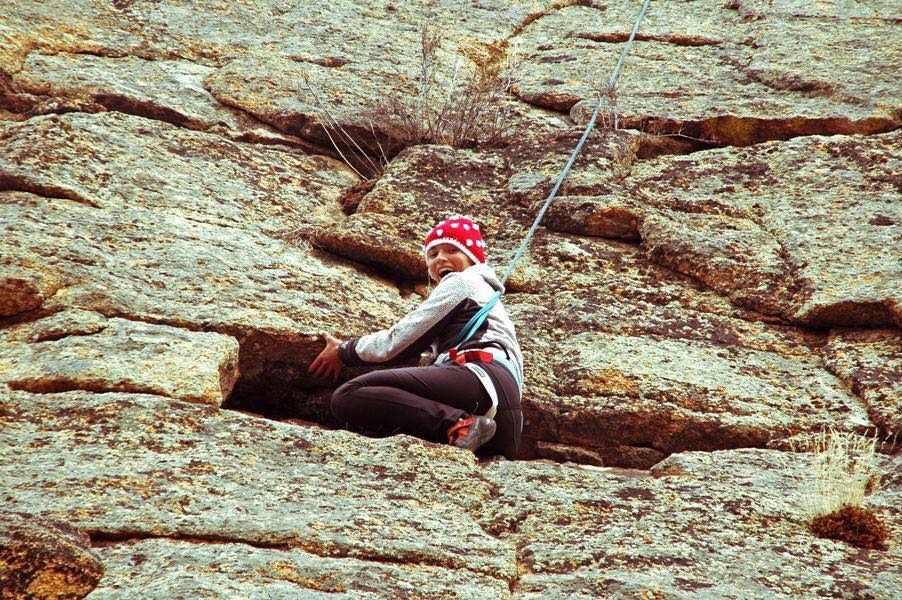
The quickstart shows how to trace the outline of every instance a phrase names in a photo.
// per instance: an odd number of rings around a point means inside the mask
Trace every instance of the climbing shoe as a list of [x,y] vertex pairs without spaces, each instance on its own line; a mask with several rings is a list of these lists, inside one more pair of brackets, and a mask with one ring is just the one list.
[[482,416],[470,416],[460,420],[448,430],[449,444],[459,448],[469,449],[474,452],[494,436],[496,429],[496,424],[494,420],[488,417]]

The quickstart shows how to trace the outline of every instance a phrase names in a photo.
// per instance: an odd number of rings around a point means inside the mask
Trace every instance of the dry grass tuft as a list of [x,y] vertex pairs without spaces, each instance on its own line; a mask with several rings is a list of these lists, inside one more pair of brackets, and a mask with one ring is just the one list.
[[[360,121],[369,125],[361,134],[360,127],[345,127],[331,112],[327,104],[306,76],[303,85],[319,106],[318,120],[338,156],[364,180],[378,179],[394,155],[406,147],[419,144],[445,144],[460,148],[480,148],[505,146],[510,140],[517,103],[511,90],[515,82],[516,62],[508,41],[488,42],[472,39],[458,42],[455,65],[450,65],[440,59],[445,39],[431,27],[422,26],[417,64],[418,72],[414,77],[398,72],[398,78],[407,84],[396,93],[377,99],[372,108],[362,111]],[[345,207],[346,212],[356,207]]]
[[824,431],[817,435],[812,441],[809,449],[814,455],[813,473],[814,477],[813,486],[806,498],[806,507],[811,516],[826,515],[834,512],[845,506],[860,506],[866,494],[875,490],[879,485],[880,474],[876,456],[877,436],[867,437],[848,432]]
[[812,482],[804,497],[806,511],[811,518],[810,529],[816,536],[845,541],[859,548],[886,549],[887,527],[871,509],[862,507],[865,496],[878,488],[880,480],[880,470],[877,460],[876,452],[878,436],[864,436],[849,432],[823,431],[810,441],[807,448],[800,448],[813,452]]
[[470,39],[461,41],[457,48],[458,61],[452,66],[441,62],[438,57],[444,41],[442,35],[425,25],[421,30],[419,57],[419,72],[412,82],[409,93],[383,99],[373,110],[372,120],[389,125],[392,137],[405,145],[436,143],[466,148],[502,146],[506,143],[511,132],[510,123],[515,64],[507,41],[488,43]]

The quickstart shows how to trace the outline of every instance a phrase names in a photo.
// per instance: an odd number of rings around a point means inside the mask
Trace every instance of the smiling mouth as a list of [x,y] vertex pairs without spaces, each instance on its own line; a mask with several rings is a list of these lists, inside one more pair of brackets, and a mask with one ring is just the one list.
[[439,280],[440,279],[441,279],[446,275],[450,273],[454,272],[453,269],[449,268],[446,267],[438,271]]

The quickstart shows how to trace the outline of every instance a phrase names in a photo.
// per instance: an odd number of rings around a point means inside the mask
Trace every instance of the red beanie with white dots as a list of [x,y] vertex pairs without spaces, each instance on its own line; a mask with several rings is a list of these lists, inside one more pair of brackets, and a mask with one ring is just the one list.
[[450,217],[434,226],[427,236],[424,245],[424,253],[428,254],[429,249],[437,245],[445,243],[454,245],[462,251],[476,264],[485,263],[485,243],[480,232],[479,225],[475,223],[469,217],[456,215]]

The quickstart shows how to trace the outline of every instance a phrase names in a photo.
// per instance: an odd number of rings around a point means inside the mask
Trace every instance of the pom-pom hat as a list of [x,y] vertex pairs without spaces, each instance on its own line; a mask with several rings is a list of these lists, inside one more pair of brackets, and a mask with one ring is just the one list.
[[467,255],[475,264],[485,263],[485,243],[480,232],[479,225],[467,216],[454,215],[434,226],[427,236],[424,245],[424,254],[428,254],[429,250],[434,246],[445,243],[454,245]]

